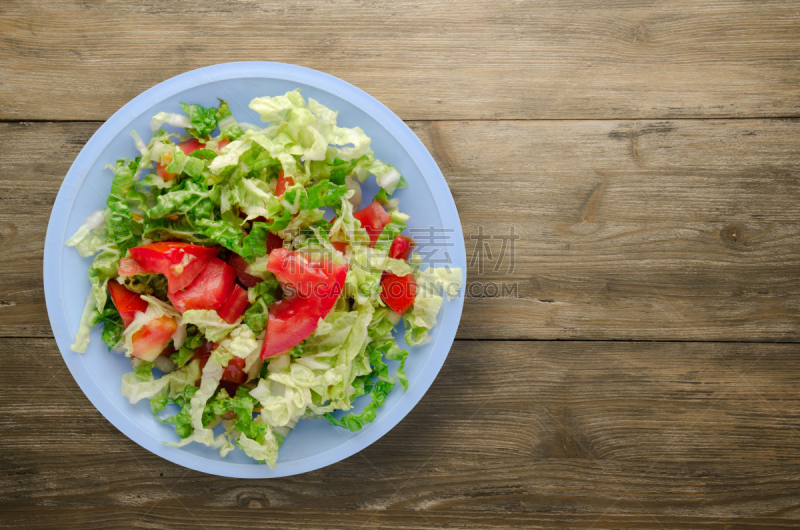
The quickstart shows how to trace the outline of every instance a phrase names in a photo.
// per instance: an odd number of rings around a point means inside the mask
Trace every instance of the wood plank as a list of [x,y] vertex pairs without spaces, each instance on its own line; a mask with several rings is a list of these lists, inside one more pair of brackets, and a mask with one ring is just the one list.
[[[478,122],[426,122],[412,125],[435,156],[455,197],[465,235],[468,258],[473,264],[468,273],[468,301],[458,336],[465,338],[748,340],[798,340],[799,309],[800,241],[800,122],[793,120],[675,120],[671,121],[503,122],[489,125]],[[501,241],[489,241],[494,263],[486,257],[481,275],[479,236],[482,226],[484,233],[499,236],[518,233],[513,263],[510,253],[500,260]]]
[[0,102],[0,119],[103,120],[142,91],[181,72],[217,63],[248,60],[288,62],[324,71],[346,80],[376,96],[404,119],[473,119],[747,117],[798,116],[797,96],[800,77],[800,12],[793,2],[732,0],[695,1],[617,0],[597,3],[586,0],[497,2],[484,0],[433,3],[414,0],[325,2],[287,0],[271,2],[194,2],[191,13],[164,1],[86,3],[81,1],[41,2],[6,0],[0,8]]
[[[512,226],[521,239],[516,241],[513,272],[509,252],[496,273],[501,241],[491,241],[494,263],[485,258],[483,275],[477,259],[468,270],[467,301],[459,332],[460,338],[706,340],[797,341],[800,337],[800,223],[800,120],[671,121],[445,122],[414,122],[410,124],[435,156],[457,201],[470,260],[477,243],[470,234],[508,235]],[[10,148],[0,163],[0,194],[4,206],[0,212],[0,336],[50,336],[44,303],[40,267],[47,221],[58,187],[72,160],[98,125],[89,123],[0,124]],[[35,142],[52,147],[47,150],[30,150]],[[495,298],[492,285],[506,285]]]
[[[465,528],[509,526],[587,528],[653,527],[674,528],[789,527],[797,524],[800,511],[800,442],[796,429],[800,407],[800,346],[791,344],[457,341],[437,379],[422,401],[395,429],[361,453],[335,465],[301,476],[261,481],[222,478],[189,471],[157,458],[127,439],[97,413],[68,374],[52,339],[7,339],[0,343],[0,382],[6,391],[0,406],[0,509],[3,525],[24,524],[42,527],[130,525],[155,528],[197,525],[214,527],[260,521],[287,528],[375,527],[426,528],[446,526]],[[18,362],[21,350],[31,362]]]

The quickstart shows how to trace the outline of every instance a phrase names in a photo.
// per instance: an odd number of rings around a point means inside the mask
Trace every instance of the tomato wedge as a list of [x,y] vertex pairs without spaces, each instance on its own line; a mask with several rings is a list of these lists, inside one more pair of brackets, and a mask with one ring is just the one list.
[[320,317],[321,311],[318,303],[307,298],[296,296],[290,299],[285,298],[270,305],[267,329],[260,357],[263,359],[280,354],[293,347],[312,334],[316,328]]
[[263,359],[282,353],[303,341],[315,330],[320,318],[324,318],[334,306],[343,288],[348,266],[335,264],[326,260],[318,262],[310,261],[294,252],[283,249],[277,249],[271,253],[267,269],[276,274],[281,283],[291,285],[295,291],[294,296],[286,297],[270,305],[267,329],[261,353]]
[[173,293],[185,288],[196,278],[214,256],[219,252],[219,248],[207,247],[181,242],[158,242],[130,249],[130,254],[139,266],[149,274],[160,273],[166,275],[168,282],[168,292]]
[[249,302],[247,291],[243,289],[238,285],[235,285],[232,291],[222,306],[218,311],[219,317],[231,325],[239,318],[246,308]]
[[348,242],[338,241],[332,241],[331,244],[334,248],[335,249],[343,254],[346,254],[346,250],[349,245],[349,243]]
[[120,276],[132,276],[145,274],[149,274],[146,270],[141,267],[132,257],[127,257],[120,260],[118,271]]
[[247,287],[252,287],[263,281],[260,277],[252,275],[246,272],[248,264],[242,257],[237,254],[232,254],[228,261],[229,264],[235,269],[237,277],[242,284]]
[[132,337],[133,349],[132,355],[146,361],[152,361],[156,359],[167,346],[171,340],[177,328],[177,323],[174,318],[167,316],[163,316],[153,320],[138,331],[134,333]]
[[134,319],[137,312],[146,312],[148,305],[139,295],[131,291],[124,286],[114,280],[108,282],[108,287],[112,300],[122,319],[125,329],[129,326]]
[[197,150],[205,149],[205,144],[194,138],[188,140],[177,144],[184,154],[188,155]]
[[271,232],[268,235],[266,243],[267,249],[268,254],[272,252],[273,250],[282,248],[284,244],[284,240],[279,236],[275,233]]
[[[243,371],[246,363],[244,358],[233,357],[224,369],[221,377],[220,386],[226,390],[231,397],[235,394],[236,388],[247,380],[247,373]],[[197,348],[194,353],[192,359],[198,359],[201,373],[217,345],[207,340],[203,345]],[[199,377],[194,386],[199,386],[201,380]]]
[[267,270],[275,274],[281,284],[288,283],[302,296],[307,298],[315,296],[323,297],[329,283],[329,277],[334,270],[333,262],[326,260],[317,262],[309,261],[305,255],[288,249],[280,248],[270,252]]
[[416,245],[416,243],[412,238],[401,235],[397,235],[390,248],[389,257],[395,259],[408,260],[412,252]]
[[221,377],[221,380],[239,384],[243,383],[247,380],[247,375],[244,371],[245,365],[245,359],[237,357],[233,357],[225,368]]
[[197,359],[199,363],[200,370],[202,371],[216,346],[212,341],[207,341],[195,350],[192,359]]
[[157,174],[165,181],[171,181],[179,175],[176,173],[171,173],[166,170],[167,164],[161,164],[157,163],[156,168]]
[[381,299],[393,310],[399,314],[403,314],[412,306],[416,296],[416,283],[412,274],[401,276],[390,274],[385,274],[381,281],[382,290],[381,295]]
[[191,309],[208,309],[219,310],[234,288],[236,276],[235,270],[229,265],[214,256],[195,279],[183,290],[173,293],[168,293],[168,298],[176,309],[182,313]]
[[294,181],[292,177],[285,177],[282,170],[279,174],[276,186],[275,192],[275,196],[280,196],[284,194],[287,188],[294,185]]
[[379,202],[373,201],[370,205],[353,214],[354,218],[360,221],[362,226],[370,236],[371,242],[370,246],[373,247],[379,238],[384,227],[391,221],[391,217]]

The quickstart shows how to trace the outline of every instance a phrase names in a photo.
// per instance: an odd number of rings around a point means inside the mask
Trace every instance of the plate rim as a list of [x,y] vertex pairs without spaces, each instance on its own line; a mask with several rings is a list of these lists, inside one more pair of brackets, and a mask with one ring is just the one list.
[[[69,327],[61,293],[60,268],[66,235],[67,220],[80,188],[88,172],[108,143],[148,108],[179,92],[211,82],[248,78],[271,79],[300,83],[320,89],[346,101],[369,116],[398,142],[418,168],[437,207],[442,226],[454,229],[454,264],[462,263],[463,280],[466,287],[466,253],[460,220],[455,202],[442,173],[429,151],[411,129],[387,107],[368,93],[343,80],[326,73],[293,64],[257,61],[216,64],[185,72],[159,83],[129,101],[100,126],[87,142],[71,165],[60,187],[49,218],[45,241],[43,264],[45,300],[48,316],[59,350],[74,379],[88,399],[107,421],[133,441],[152,453],[183,467],[208,474],[236,478],[276,478],[317,470],[353,456],[379,439],[401,422],[418,403],[433,383],[449,353],[461,318],[466,288],[462,288],[457,297],[443,304],[431,351],[419,374],[387,416],[380,417],[349,440],[324,452],[290,462],[279,463],[274,470],[263,464],[211,460],[165,445],[158,436],[140,426],[108,399],[83,361],[83,355],[69,349],[73,336]],[[455,318],[455,323],[444,325],[445,318]]]

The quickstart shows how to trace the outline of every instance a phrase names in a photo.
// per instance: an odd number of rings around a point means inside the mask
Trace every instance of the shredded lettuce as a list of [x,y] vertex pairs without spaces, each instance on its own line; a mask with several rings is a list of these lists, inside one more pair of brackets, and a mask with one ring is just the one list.
[[415,275],[417,286],[417,293],[411,310],[404,315],[403,319],[406,327],[405,342],[411,346],[420,346],[432,340],[429,332],[436,323],[437,317],[443,302],[443,297],[439,290],[443,290],[448,299],[456,297],[462,283],[462,271],[458,268],[430,268]]
[[66,246],[75,247],[81,257],[88,257],[93,255],[98,252],[105,243],[107,234],[105,230],[105,219],[103,210],[98,210],[89,216],[85,222],[71,238],[66,241]]
[[190,324],[196,326],[205,336],[207,340],[214,342],[220,341],[235,329],[238,324],[230,324],[221,319],[215,310],[188,310],[182,314],[183,324]]

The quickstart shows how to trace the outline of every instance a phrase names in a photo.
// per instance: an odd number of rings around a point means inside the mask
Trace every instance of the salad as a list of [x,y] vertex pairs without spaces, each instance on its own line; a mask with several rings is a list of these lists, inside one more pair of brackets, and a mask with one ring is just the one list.
[[[422,268],[414,240],[402,233],[410,216],[402,213],[393,192],[408,185],[396,168],[377,159],[363,130],[336,126],[337,113],[295,90],[280,96],[255,98],[249,105],[267,126],[237,122],[223,99],[216,108],[181,103],[184,114],[159,112],[151,121],[152,136],[146,143],[134,130],[131,134],[140,157],[117,160],[105,209],[92,214],[68,242],[83,257],[95,256],[88,272],[91,288],[72,349],[85,353],[93,327],[102,323],[102,339],[110,350],[129,357],[133,370],[122,377],[121,390],[132,404],[146,398],[159,421],[173,425],[182,445],[197,442],[218,449],[223,457],[236,446],[256,460],[274,467],[281,444],[300,419],[326,418],[333,425],[356,431],[375,419],[376,412],[397,383],[408,389],[404,367],[409,351],[400,348],[393,334],[401,319],[405,325],[405,342],[412,347],[427,343],[445,297],[455,296],[463,281],[460,268]],[[361,186],[372,174],[381,190],[365,202]],[[360,413],[351,412],[355,398],[368,394],[372,399]],[[392,374],[386,361],[398,361]]]

